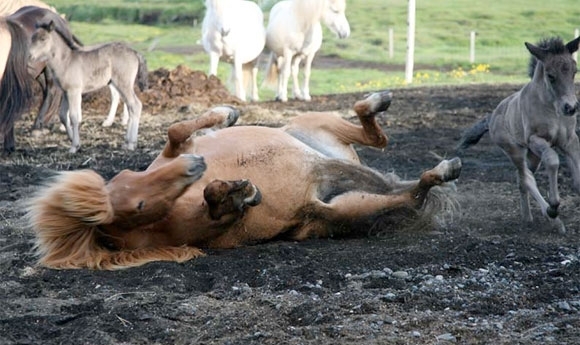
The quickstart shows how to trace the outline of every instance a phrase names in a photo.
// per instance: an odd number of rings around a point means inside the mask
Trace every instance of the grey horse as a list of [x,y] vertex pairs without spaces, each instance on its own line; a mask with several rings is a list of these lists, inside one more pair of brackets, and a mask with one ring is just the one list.
[[[466,131],[458,146],[460,151],[478,142],[485,133],[489,131],[491,140],[505,152],[517,169],[522,217],[524,222],[531,223],[533,219],[530,209],[529,197],[530,193],[539,205],[543,215],[552,219],[561,232],[566,232],[565,227],[559,217],[558,209],[560,202],[558,187],[559,151],[565,156],[572,174],[574,189],[580,193],[580,146],[579,139],[575,131],[577,122],[576,115],[579,107],[574,80],[577,67],[572,55],[579,47],[580,37],[565,44],[559,37],[541,40],[537,45],[524,43],[531,55],[529,66],[530,82],[517,92],[504,99],[493,112],[482,119]],[[542,162],[545,166],[549,182],[548,202],[543,198],[538,188],[534,175]]]

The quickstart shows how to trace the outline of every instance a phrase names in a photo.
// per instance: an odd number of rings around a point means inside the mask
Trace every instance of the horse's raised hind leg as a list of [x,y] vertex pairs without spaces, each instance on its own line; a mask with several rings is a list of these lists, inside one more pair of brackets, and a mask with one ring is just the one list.
[[350,145],[358,144],[380,148],[384,148],[388,143],[388,138],[376,120],[376,113],[387,110],[391,102],[392,94],[389,90],[371,94],[372,95],[354,105],[362,125],[356,125],[339,117],[326,113],[308,113],[294,118],[282,129],[289,134],[313,148],[331,157],[359,161],[358,157]]
[[[424,172],[414,186],[407,190],[397,194],[376,194],[355,190],[335,196],[328,203],[318,199],[309,211],[313,216],[326,222],[347,223],[378,215],[392,210],[408,208],[418,209],[423,206],[429,191],[433,187],[457,179],[461,171],[461,161],[458,157],[440,162],[435,168]],[[316,234],[324,235],[325,228],[307,227],[294,233],[293,238],[299,240],[304,239]]]
[[111,84],[109,84],[109,86],[111,97],[111,106],[108,114],[106,119],[103,121],[102,126],[104,127],[108,127],[112,125],[113,124],[116,113],[120,99],[120,95],[116,88]]
[[211,109],[198,117],[194,119],[176,123],[170,126],[168,130],[168,141],[162,153],[163,157],[171,158],[176,157],[180,154],[188,151],[194,144],[192,136],[196,131],[203,129],[219,127],[227,127],[233,125],[239,117],[239,111],[231,107],[223,106],[219,106]]

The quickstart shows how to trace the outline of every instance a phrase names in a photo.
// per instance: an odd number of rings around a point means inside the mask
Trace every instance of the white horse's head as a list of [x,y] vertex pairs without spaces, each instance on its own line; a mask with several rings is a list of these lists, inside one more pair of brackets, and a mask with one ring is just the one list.
[[350,26],[345,14],[346,6],[345,0],[326,0],[326,7],[323,13],[323,20],[326,26],[340,38],[347,38],[350,34]]

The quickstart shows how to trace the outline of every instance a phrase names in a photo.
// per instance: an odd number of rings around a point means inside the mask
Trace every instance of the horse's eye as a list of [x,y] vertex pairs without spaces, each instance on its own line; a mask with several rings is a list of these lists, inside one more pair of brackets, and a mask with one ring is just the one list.
[[549,76],[547,76],[550,83],[554,83],[556,80],[555,76],[554,76],[550,74],[547,75]]
[[137,210],[142,211],[145,206],[145,200],[144,202],[143,200],[139,202],[137,208]]

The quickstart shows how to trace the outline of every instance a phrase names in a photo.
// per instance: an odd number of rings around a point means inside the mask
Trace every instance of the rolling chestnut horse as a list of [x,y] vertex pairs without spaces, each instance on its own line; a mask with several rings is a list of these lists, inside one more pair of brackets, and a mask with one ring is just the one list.
[[443,209],[448,210],[453,199],[452,188],[431,188],[458,179],[462,162],[457,158],[443,161],[434,168],[423,173],[418,181],[404,181],[393,174],[384,175],[361,164],[352,144],[361,144],[381,148],[387,146],[387,137],[374,119],[376,114],[387,109],[391,101],[391,92],[379,92],[356,103],[354,108],[363,126],[357,126],[331,113],[308,113],[297,117],[284,127],[238,126],[224,128],[202,136],[194,136],[198,130],[232,124],[237,119],[237,111],[227,107],[217,107],[195,119],[174,124],[168,130],[168,141],[162,152],[144,172],[124,170],[107,182],[95,172],[90,170],[63,172],[41,189],[29,203],[28,218],[36,236],[36,247],[42,265],[53,268],[121,269],[160,260],[181,262],[204,254],[200,248],[230,248],[275,239],[303,240],[312,237],[326,237],[369,232],[360,224],[389,220],[401,214],[424,221]]

